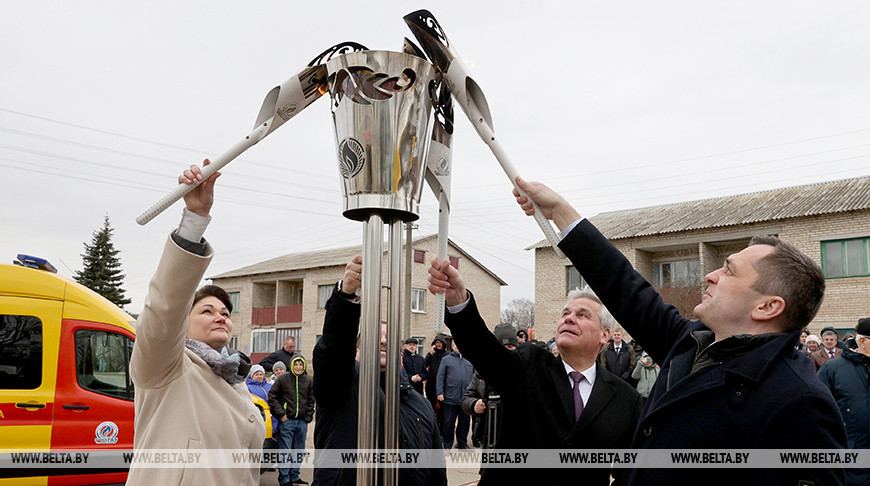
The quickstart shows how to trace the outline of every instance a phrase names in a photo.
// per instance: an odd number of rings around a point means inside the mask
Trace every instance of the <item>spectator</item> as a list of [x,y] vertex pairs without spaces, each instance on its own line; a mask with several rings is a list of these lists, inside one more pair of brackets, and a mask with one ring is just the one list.
[[[314,387],[313,380],[305,374],[306,363],[303,357],[296,357],[291,362],[291,372],[282,374],[271,388],[268,401],[272,415],[277,418],[278,440],[279,450],[300,450],[305,449],[308,425],[313,419],[315,410]],[[288,486],[294,484],[309,484],[300,478],[300,468],[296,466],[289,468],[279,466],[279,472],[278,481],[280,486]],[[274,366],[278,367],[279,361]]]
[[[870,387],[868,379],[868,369],[870,369],[870,317],[858,320],[853,340],[847,342],[842,354],[842,359],[831,360],[822,365],[818,373],[819,378],[830,390],[839,406],[846,427],[849,444],[849,449],[864,450],[870,449]],[[846,468],[846,485],[865,486],[870,484],[870,468]]]
[[810,329],[804,328],[801,332],[799,342],[797,346],[796,344],[796,349],[802,352],[806,349],[806,338],[811,334],[809,330]]
[[[486,382],[499,391],[504,412],[503,425],[497,437],[499,449],[628,449],[641,409],[641,399],[637,391],[595,362],[601,348],[609,339],[614,322],[612,317],[592,291],[571,291],[556,330],[556,342],[560,350],[559,358],[537,346],[520,346],[514,351],[506,349],[489,331],[479,313],[473,295],[466,290],[460,274],[448,261],[440,262],[433,256],[429,270],[429,290],[434,293],[445,293],[448,306],[445,322],[460,346],[468,342],[467,355]],[[541,485],[576,484],[580,478],[573,469],[529,469],[486,468],[479,485],[526,484]],[[583,470],[582,484],[609,485],[611,470],[602,468]],[[622,471],[613,470],[619,484]]]
[[813,353],[817,351],[821,346],[821,340],[817,336],[810,334],[806,340],[806,345],[803,351],[804,354],[809,357]]
[[523,344],[527,342],[529,339],[527,329],[523,328],[518,330],[516,334],[519,344]]
[[433,350],[428,354],[424,360],[424,364],[427,371],[427,379],[424,387],[426,396],[435,412],[437,423],[439,430],[443,430],[443,409],[440,402],[437,399],[437,375],[442,359],[449,354],[446,341],[443,336],[435,336],[432,344]]
[[442,432],[444,449],[450,449],[453,445],[455,433],[457,449],[468,449],[469,416],[463,413],[461,409],[462,397],[473,377],[474,369],[472,365],[467,359],[463,358],[454,339],[451,353],[443,359],[439,368],[436,385],[438,399],[444,408],[444,428]]
[[646,352],[643,352],[632,373],[632,378],[637,381],[637,390],[645,402],[659,374],[660,368]]
[[[354,359],[360,320],[359,298],[354,294],[359,289],[363,258],[357,254],[347,265],[344,278],[337,283],[327,303],[322,335],[314,349],[314,392],[317,405],[314,438],[315,449],[356,449],[359,407],[359,363]],[[399,421],[400,449],[441,449],[441,439],[432,409],[426,399],[416,392],[405,379],[400,383]],[[445,468],[405,468],[399,468],[398,483],[403,486],[432,485],[447,485]],[[314,468],[314,484],[348,486],[357,484],[356,469],[352,466],[345,469]],[[382,373],[386,367],[386,329],[382,326],[381,339],[380,366]],[[363,406],[384,408],[384,395],[380,393],[378,403]]]
[[264,371],[272,371],[273,364],[278,361],[282,361],[286,367],[295,357],[303,357],[301,353],[296,350],[297,343],[296,338],[292,336],[287,336],[284,341],[281,348],[261,360],[259,364],[264,367]]
[[283,361],[276,361],[273,365],[272,372],[274,373],[269,381],[270,384],[274,384],[278,377],[287,372],[286,371],[286,367]]
[[[264,402],[268,403],[268,394],[272,385],[266,382],[264,368],[259,364],[257,365],[253,365],[246,379],[246,383],[249,393],[261,398]],[[272,414],[272,437],[276,437],[278,432],[277,423],[277,418]]]
[[837,347],[838,341],[838,337],[836,331],[832,328],[827,328],[822,331],[822,343],[823,347],[812,353],[810,356],[815,365],[815,369],[817,372],[824,363],[841,355],[841,349]]
[[612,335],[612,340],[602,349],[598,359],[601,364],[612,373],[625,381],[633,387],[636,383],[631,377],[633,371],[637,360],[632,346],[623,341],[623,333],[621,328],[617,326]]
[[408,338],[405,342],[402,354],[402,362],[403,368],[408,377],[412,387],[422,395],[424,392],[424,382],[428,376],[425,366],[425,359],[417,353],[418,343],[416,339],[412,338]]
[[[184,196],[185,206],[179,227],[167,240],[158,266],[150,283],[145,305],[136,325],[136,339],[131,357],[130,374],[135,387],[134,450],[239,449],[261,450],[265,436],[265,427],[244,383],[251,364],[247,356],[228,347],[233,329],[231,316],[232,304],[228,294],[220,287],[208,285],[196,290],[214,254],[213,248],[202,237],[209,222],[217,173],[204,180],[200,167],[193,165],[178,178],[178,183],[197,186]],[[202,484],[258,485],[259,479],[259,464],[248,468],[212,468],[196,470],[197,481]],[[182,485],[184,475],[192,472],[183,468],[154,468],[133,463],[129,471],[127,485]]]
[[[501,424],[502,410],[500,394],[486,383],[480,376],[479,372],[475,371],[474,375],[462,399],[462,410],[472,417],[472,442],[475,447],[497,448],[497,434]],[[506,349],[515,350],[518,344],[514,328],[508,324],[498,324],[493,331],[493,335]]]
[[[846,447],[845,429],[831,394],[813,375],[813,368],[794,348],[800,332],[815,317],[824,296],[825,278],[818,264],[793,246],[773,236],[754,237],[747,248],[726,258],[722,267],[705,275],[706,290],[694,311],[699,320],[684,319],[673,306],[667,305],[645,278],[633,269],[628,259],[564,199],[543,184],[526,182],[517,176],[516,184],[527,196],[514,192],[518,203],[529,216],[539,209],[544,217],[552,219],[563,233],[560,248],[621,324],[662,367],[644,408],[632,449],[840,449]],[[845,475],[842,467],[804,467],[785,469],[757,469],[725,468],[704,472],[718,484],[843,484]],[[625,481],[630,485],[691,484],[698,481],[698,471],[680,468],[627,468]]]

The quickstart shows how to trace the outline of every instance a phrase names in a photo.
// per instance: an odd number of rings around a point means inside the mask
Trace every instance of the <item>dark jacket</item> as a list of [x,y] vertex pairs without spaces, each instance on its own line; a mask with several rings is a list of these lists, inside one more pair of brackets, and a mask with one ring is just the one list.
[[[597,376],[592,391],[579,420],[575,420],[573,392],[561,358],[538,346],[522,345],[515,350],[507,350],[487,328],[472,297],[467,306],[456,314],[446,313],[445,321],[460,348],[465,345],[465,356],[492,387],[500,391],[503,410],[503,425],[497,439],[499,449],[628,449],[640,413],[642,400],[635,390],[599,365],[596,369]],[[611,469],[603,468],[578,469],[486,468],[480,482],[480,486],[513,484],[552,485],[609,485]]]
[[[631,447],[641,449],[838,449],[846,446],[845,432],[839,412],[830,393],[815,376],[812,363],[795,350],[800,330],[770,336],[752,350],[736,357],[728,357],[696,371],[692,370],[701,345],[698,338],[711,331],[701,322],[684,319],[673,306],[665,304],[652,286],[632,268],[628,260],[587,220],[582,220],[559,245],[616,319],[662,368],[646,403]],[[703,470],[704,484],[736,484],[793,485],[804,479],[819,485],[844,484],[843,468],[806,466],[789,469],[741,469]],[[627,482],[634,485],[689,484],[697,482],[699,472],[689,469],[627,468]],[[728,339],[712,346],[721,348]]]
[[411,382],[412,388],[422,395],[424,392],[424,382],[428,377],[425,365],[425,359],[417,353],[412,355],[408,350],[404,349],[402,352],[402,359],[403,369],[409,378],[417,374],[419,374],[422,380],[419,382]]
[[279,420],[286,415],[291,419],[300,419],[308,423],[312,421],[315,409],[314,388],[313,380],[304,373],[305,367],[302,374],[297,376],[293,371],[293,362],[300,361],[305,364],[304,358],[298,357],[293,359],[289,367],[289,371],[278,377],[269,392],[268,401],[272,415]]
[[[830,390],[836,400],[845,424],[848,442],[847,449],[870,449],[870,358],[849,348],[855,346],[854,341],[849,341],[842,352],[841,359],[830,360],[821,367],[818,373],[818,377]],[[847,485],[870,485],[870,469],[858,469],[846,468]]]
[[[359,328],[360,305],[349,301],[334,292],[327,303],[322,336],[315,347],[313,357],[316,372],[314,376],[314,393],[317,405],[314,441],[315,449],[356,449],[359,399],[359,367],[355,359],[356,339]],[[425,398],[411,388],[406,380],[401,381],[399,411],[399,449],[441,449],[441,438],[431,405]],[[399,484],[412,486],[423,485],[447,485],[445,468],[399,468]],[[356,484],[356,468],[349,467],[342,469],[315,468],[313,485],[346,485],[351,486]],[[378,406],[383,410],[385,397],[381,390]],[[378,430],[384,430],[381,422]]]
[[436,385],[437,375],[441,360],[450,352],[447,347],[446,341],[440,336],[436,336],[434,340],[440,340],[445,346],[443,350],[434,353],[432,352],[428,353],[424,360],[424,365],[427,371],[428,376],[425,385],[425,395],[433,402],[437,396],[436,389]]
[[[461,407],[464,413],[479,419],[479,423],[473,432],[473,439],[482,443],[486,447],[493,448],[497,447],[497,433],[500,428],[503,415],[500,395],[482,379],[479,373],[475,371],[472,379],[467,388],[465,393],[462,398]],[[489,415],[494,412],[495,423],[492,438],[489,437],[487,430]],[[477,414],[474,410],[475,405],[481,398],[485,402],[486,408],[482,414]]]
[[474,369],[471,363],[456,352],[452,352],[442,360],[438,372],[436,384],[436,391],[437,395],[444,395],[444,403],[450,405],[460,405],[464,394],[474,374]]
[[293,358],[298,357],[303,357],[302,353],[295,351],[293,353],[289,353],[282,347],[261,360],[258,364],[264,367],[265,371],[270,372],[272,371],[272,366],[278,361],[282,361],[287,367],[289,373],[290,370],[290,364]]
[[633,384],[631,376],[637,361],[633,347],[629,344],[625,342],[622,343],[619,353],[616,353],[614,344],[611,340],[601,351],[599,357],[599,362],[612,373],[627,382]]

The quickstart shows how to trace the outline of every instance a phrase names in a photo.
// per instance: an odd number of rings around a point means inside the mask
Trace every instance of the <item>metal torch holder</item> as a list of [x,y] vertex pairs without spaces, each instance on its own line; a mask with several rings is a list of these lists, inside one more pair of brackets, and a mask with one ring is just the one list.
[[[390,51],[360,51],[333,58],[327,63],[328,82],[344,201],[344,217],[363,222],[362,277],[358,435],[357,446],[359,450],[398,449],[401,297],[402,293],[402,224],[419,219],[418,210],[426,166],[426,152],[430,138],[432,102],[428,88],[437,75],[434,66],[418,56]],[[383,412],[384,442],[378,445],[380,417],[379,398],[381,298],[381,288],[387,288],[385,408]],[[357,469],[357,485],[379,485],[378,474],[384,470],[383,484],[397,484],[397,469]],[[387,284],[383,285],[384,224],[389,226],[389,242],[387,262]]]

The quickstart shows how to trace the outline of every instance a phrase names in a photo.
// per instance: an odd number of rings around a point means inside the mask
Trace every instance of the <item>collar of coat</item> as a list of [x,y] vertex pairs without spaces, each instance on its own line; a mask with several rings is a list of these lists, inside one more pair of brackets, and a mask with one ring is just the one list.
[[722,366],[723,371],[740,376],[754,382],[759,382],[773,364],[781,359],[788,353],[797,353],[793,346],[799,341],[800,330],[754,335],[735,335],[714,344],[714,332],[699,322],[695,321],[699,326],[679,341],[672,353],[674,357],[681,355],[694,348],[694,362],[691,368],[692,372],[710,366]]

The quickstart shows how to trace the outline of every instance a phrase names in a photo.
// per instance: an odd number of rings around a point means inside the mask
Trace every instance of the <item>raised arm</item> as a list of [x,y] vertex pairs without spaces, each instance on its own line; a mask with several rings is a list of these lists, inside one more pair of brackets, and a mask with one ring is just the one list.
[[[137,335],[131,360],[131,376],[136,386],[150,388],[162,386],[181,374],[184,341],[188,325],[188,317],[194,294],[213,256],[213,250],[201,237],[210,219],[210,212],[214,199],[214,183],[221,173],[216,173],[203,182],[201,169],[194,164],[177,178],[180,184],[198,184],[196,188],[185,196],[185,208],[180,226],[167,241],[160,261],[150,284],[144,307],[136,326]],[[208,165],[209,161],[205,160],[204,165]]]

